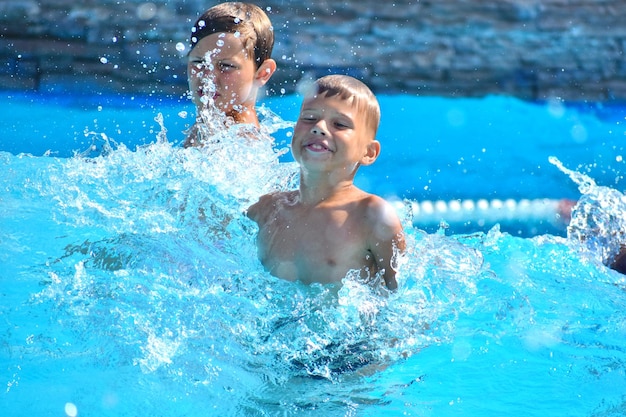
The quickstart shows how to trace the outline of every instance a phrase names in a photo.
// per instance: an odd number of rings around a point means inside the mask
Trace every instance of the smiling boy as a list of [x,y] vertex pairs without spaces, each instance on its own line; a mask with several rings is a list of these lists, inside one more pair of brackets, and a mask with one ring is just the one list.
[[202,140],[197,123],[204,123],[201,118],[202,110],[212,104],[234,122],[250,124],[258,128],[259,124],[255,106],[259,89],[267,83],[276,69],[276,62],[270,58],[274,41],[273,28],[267,15],[256,5],[238,2],[229,2],[219,4],[205,11],[197,20],[191,34],[191,50],[188,56],[188,64],[187,68],[189,89],[198,114],[198,120],[187,136],[184,147],[202,145]]
[[352,183],[359,166],[373,164],[380,152],[380,143],[375,139],[380,117],[379,103],[366,85],[351,77],[340,75],[330,75],[317,80],[303,102],[292,140],[292,151],[294,158],[300,165],[300,185],[298,191],[282,192],[265,195],[248,209],[248,216],[259,225],[257,240],[259,258],[268,271],[279,278],[306,283],[339,283],[350,270],[358,270],[362,279],[369,280],[381,275],[388,290],[397,289],[395,259],[398,250],[403,251],[405,246],[401,224],[393,208],[382,198],[362,191]]

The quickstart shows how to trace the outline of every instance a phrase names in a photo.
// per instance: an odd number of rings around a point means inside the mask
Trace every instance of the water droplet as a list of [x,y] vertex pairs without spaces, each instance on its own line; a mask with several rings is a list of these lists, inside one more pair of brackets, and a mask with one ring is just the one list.
[[586,128],[581,124],[577,124],[572,127],[572,128],[570,132],[572,138],[575,142],[582,143],[586,141],[588,136]]
[[66,415],[69,417],[76,417],[77,415],[78,414],[76,405],[68,402],[69,403],[66,403],[64,408],[65,410]]
[[147,2],[138,6],[136,13],[137,13],[137,17],[142,20],[149,20],[155,17],[157,13],[157,7],[154,3],[148,2]]
[[182,52],[185,51],[186,48],[184,43],[180,42],[179,41],[176,45],[176,49],[178,52]]
[[108,63],[108,61],[106,57],[101,57],[100,60],[101,63],[104,64]]

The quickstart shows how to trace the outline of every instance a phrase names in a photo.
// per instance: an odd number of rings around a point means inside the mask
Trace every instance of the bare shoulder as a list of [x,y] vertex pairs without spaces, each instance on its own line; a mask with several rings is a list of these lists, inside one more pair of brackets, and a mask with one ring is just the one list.
[[266,194],[261,196],[258,201],[250,206],[247,211],[247,216],[251,219],[258,222],[267,216],[269,210],[275,205],[274,202],[278,197],[278,193],[272,193],[270,194]]
[[287,204],[295,198],[295,192],[291,191],[289,192],[278,192],[262,195],[257,202],[250,206],[247,211],[247,216],[251,219],[258,223],[262,222],[279,208],[286,203]]
[[366,219],[375,223],[382,223],[388,225],[400,225],[400,221],[394,207],[386,200],[378,196],[370,194],[366,194],[362,200],[365,210]]
[[365,210],[364,216],[370,228],[370,232],[373,238],[377,240],[387,241],[391,240],[398,241],[403,241],[402,236],[403,230],[401,222],[394,207],[387,201],[380,197],[375,195],[368,194],[363,197],[363,206]]

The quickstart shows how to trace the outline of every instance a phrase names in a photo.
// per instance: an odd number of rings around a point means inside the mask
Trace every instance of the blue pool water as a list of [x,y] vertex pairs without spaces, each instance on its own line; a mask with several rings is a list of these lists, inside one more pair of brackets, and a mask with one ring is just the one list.
[[[293,187],[293,165],[287,155],[278,155],[289,139],[289,123],[264,122],[277,143],[245,143],[225,133],[211,150],[181,149],[179,144],[191,110],[184,101],[137,97],[51,97],[4,93],[0,137],[0,331],[1,407],[5,415],[156,416],[458,416],[526,415],[623,416],[626,410],[626,277],[605,267],[603,261],[623,237],[625,213],[623,197],[624,112],[602,107],[573,108],[556,102],[532,104],[506,97],[454,99],[381,96],[383,155],[373,166],[361,169],[358,184],[395,202],[409,239],[407,253],[401,258],[398,293],[378,294],[347,277],[342,286],[305,286],[278,280],[264,272],[256,257],[253,226],[242,213],[262,192]],[[568,236],[563,225],[522,235],[502,225],[451,223],[448,229],[426,229],[417,210],[423,201],[548,199],[581,198]],[[281,97],[264,103],[288,122],[295,119],[299,97]],[[476,217],[476,210],[464,208],[463,214]],[[441,221],[456,214],[440,211]]]

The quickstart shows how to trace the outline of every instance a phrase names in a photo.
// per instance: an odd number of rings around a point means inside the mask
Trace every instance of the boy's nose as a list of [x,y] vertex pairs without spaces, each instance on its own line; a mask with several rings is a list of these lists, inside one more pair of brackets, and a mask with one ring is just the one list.
[[314,125],[311,130],[311,133],[318,135],[322,135],[324,136],[327,134],[325,129],[321,126],[319,124]]

